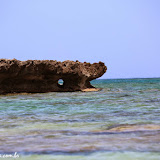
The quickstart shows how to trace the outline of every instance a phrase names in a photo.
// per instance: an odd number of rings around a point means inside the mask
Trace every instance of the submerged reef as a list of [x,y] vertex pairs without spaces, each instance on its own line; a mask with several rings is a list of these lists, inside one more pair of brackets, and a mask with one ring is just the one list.
[[[106,72],[107,68],[103,62],[95,63],[91,64],[86,62],[82,63],[78,61],[74,62],[75,61],[69,61],[69,60],[61,62],[52,60],[33,60],[21,61],[14,59],[10,60],[6,59],[0,59],[0,94],[13,93],[20,93],[24,92],[31,93],[57,92],[78,91],[82,91],[88,89],[94,88],[90,83],[90,81],[99,77],[100,77]],[[57,82],[61,79],[62,83]]]

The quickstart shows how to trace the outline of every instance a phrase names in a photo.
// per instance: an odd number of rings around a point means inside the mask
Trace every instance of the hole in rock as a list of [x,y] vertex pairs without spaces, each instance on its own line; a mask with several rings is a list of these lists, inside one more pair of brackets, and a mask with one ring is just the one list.
[[64,84],[64,83],[63,79],[59,79],[58,81],[58,85],[63,86]]

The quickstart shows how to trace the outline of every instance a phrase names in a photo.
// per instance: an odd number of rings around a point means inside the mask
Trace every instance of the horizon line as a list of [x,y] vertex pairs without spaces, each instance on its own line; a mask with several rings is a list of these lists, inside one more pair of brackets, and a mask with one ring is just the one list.
[[134,78],[98,78],[94,80],[107,79],[109,80],[114,79],[159,79],[160,77],[145,77],[147,78],[143,77],[138,77]]

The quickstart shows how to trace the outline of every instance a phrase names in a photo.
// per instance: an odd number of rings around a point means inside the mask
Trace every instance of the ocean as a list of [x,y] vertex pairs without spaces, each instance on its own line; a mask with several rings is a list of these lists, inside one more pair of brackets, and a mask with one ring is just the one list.
[[[16,155],[20,156],[15,159],[30,160],[113,160],[160,160],[160,78],[155,78],[153,79],[100,79],[91,81],[92,85],[98,88],[104,88],[100,91],[96,92],[56,92],[48,93],[26,94],[20,94],[0,95],[0,159],[4,156],[17,154]],[[8,160],[12,158],[4,158]]]

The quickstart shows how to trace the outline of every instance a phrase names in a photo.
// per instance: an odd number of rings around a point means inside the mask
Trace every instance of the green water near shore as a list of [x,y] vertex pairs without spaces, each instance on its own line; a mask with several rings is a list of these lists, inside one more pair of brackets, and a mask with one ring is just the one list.
[[[96,80],[91,83],[96,87],[104,88],[102,91],[96,92],[51,93],[19,95],[0,95],[0,154],[8,154],[16,152],[20,155],[20,159],[54,159],[58,160],[77,159],[85,160],[96,159],[109,159],[123,160],[136,159],[141,160],[152,159],[156,160],[160,159],[160,79],[125,79],[121,80]],[[128,132],[128,131],[123,130],[119,132],[110,130],[110,128],[114,128],[126,125],[137,126],[137,128]],[[146,125],[150,125],[151,129],[149,130],[145,128]],[[137,129],[140,125],[141,131]]]

